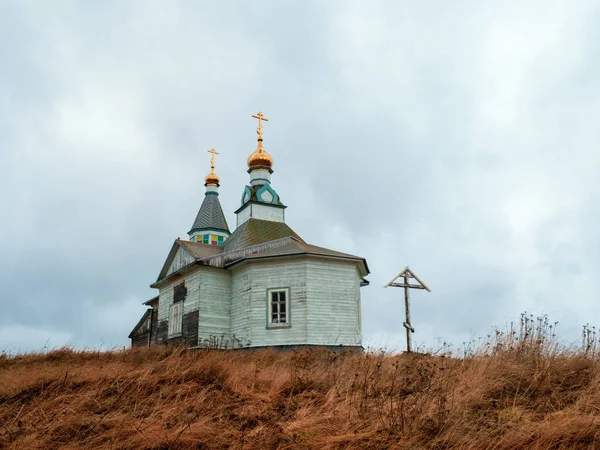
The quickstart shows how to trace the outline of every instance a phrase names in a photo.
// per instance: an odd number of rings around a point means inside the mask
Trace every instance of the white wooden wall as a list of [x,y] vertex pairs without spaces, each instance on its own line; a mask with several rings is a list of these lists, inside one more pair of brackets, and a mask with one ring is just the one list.
[[[306,344],[331,345],[362,345],[362,336],[360,318],[360,278],[355,264],[343,261],[306,257],[291,261],[282,259],[260,262],[249,262],[239,269],[235,269],[232,275],[231,332],[239,338],[246,338],[252,346]],[[267,329],[267,288],[290,288],[290,306],[291,328]]]
[[247,205],[244,209],[237,214],[237,226],[241,225],[250,218],[254,218],[278,222],[284,222],[285,213],[283,208],[257,203],[252,203]]
[[330,260],[311,258],[307,263],[307,292],[308,302],[307,325],[308,343],[313,344],[338,345],[362,345],[362,333],[360,319],[360,277],[355,264],[338,260]]
[[168,320],[170,307],[173,303],[173,291],[174,287],[184,281],[187,289],[187,295],[184,303],[183,314],[199,309],[200,279],[200,267],[184,276],[177,277],[164,285],[160,287],[159,294],[158,321]]
[[231,276],[229,271],[205,266],[200,268],[199,273],[199,296],[198,294],[200,312],[199,317],[199,340],[201,345],[203,340],[213,337],[220,339],[222,335],[224,340],[228,341],[230,337],[230,314],[231,292]]
[[[241,269],[234,269],[232,274],[233,288],[233,295],[231,307],[231,333],[247,342],[252,346],[305,344],[307,340],[306,330],[306,262],[302,259],[288,262],[280,259],[264,262],[257,261],[245,264]],[[290,288],[290,303],[291,327],[280,329],[267,329],[267,292],[268,288]]]
[[233,270],[231,274],[232,296],[230,307],[230,331],[232,338],[234,337],[244,346],[249,345],[251,336],[250,331],[251,297],[250,293],[251,285],[250,280],[251,268],[247,266],[243,266]]
[[[184,313],[199,309],[199,341],[213,337],[228,340],[233,336],[245,346],[287,345],[302,344],[329,345],[362,345],[362,334],[360,316],[360,277],[355,264],[351,262],[312,257],[300,257],[293,259],[275,259],[268,261],[254,261],[242,264],[231,271],[205,266],[199,266],[184,277],[180,277],[161,287],[158,312],[158,321],[167,320],[173,300],[173,288],[184,279],[188,291],[184,306]],[[267,289],[289,288],[291,328],[267,329]]]

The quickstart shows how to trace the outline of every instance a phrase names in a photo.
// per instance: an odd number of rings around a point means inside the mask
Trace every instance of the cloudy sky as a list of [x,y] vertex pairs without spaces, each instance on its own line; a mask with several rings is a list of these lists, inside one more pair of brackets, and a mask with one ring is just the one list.
[[128,345],[127,335],[145,309],[140,303],[155,295],[149,284],[154,281],[175,237],[185,237],[202,200],[211,147],[219,151],[217,171],[222,181],[220,199],[231,226],[247,178],[245,160],[255,147],[255,112],[261,109],[270,120],[265,126],[265,147],[275,159],[273,185],[287,205],[286,222],[308,242],[368,258],[371,286],[363,289],[364,343],[403,348],[401,290],[380,287],[408,264],[433,290],[413,293],[415,340],[431,347],[439,337],[456,344],[488,333],[494,325],[502,327],[526,310],[558,321],[564,340],[577,340],[582,323],[600,324],[600,180],[600,4],[596,1],[411,2],[389,1],[102,1],[1,1],[0,8],[0,350],[19,351],[69,344],[79,347],[106,348]]

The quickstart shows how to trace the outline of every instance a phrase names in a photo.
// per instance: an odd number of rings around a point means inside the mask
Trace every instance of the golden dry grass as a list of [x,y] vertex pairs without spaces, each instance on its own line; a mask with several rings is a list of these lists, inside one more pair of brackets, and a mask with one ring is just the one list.
[[517,348],[484,352],[464,358],[423,355],[354,354],[319,350],[280,353],[273,351],[242,352],[200,351],[161,347],[99,353],[64,349],[41,354],[0,357],[0,448],[15,449],[95,448],[118,449],[381,449],[600,449],[600,380],[598,360],[581,354]]

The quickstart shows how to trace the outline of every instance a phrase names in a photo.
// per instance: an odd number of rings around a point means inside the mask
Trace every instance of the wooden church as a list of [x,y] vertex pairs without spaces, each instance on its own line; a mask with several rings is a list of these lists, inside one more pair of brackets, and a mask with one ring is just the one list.
[[261,112],[252,116],[258,119],[258,145],[247,161],[250,182],[243,190],[240,207],[236,211],[236,229],[231,233],[219,201],[219,178],[214,172],[216,152],[212,148],[211,170],[205,179],[205,197],[189,232],[189,240],[176,239],[157,278],[151,286],[159,291],[156,297],[144,303],[148,308],[129,336],[134,347],[161,344],[175,344],[201,348],[217,348],[337,346],[362,347],[360,288],[369,284],[365,277],[370,272],[364,258],[308,244],[285,223],[285,206],[271,184],[273,159],[263,148],[263,121],[267,120]]

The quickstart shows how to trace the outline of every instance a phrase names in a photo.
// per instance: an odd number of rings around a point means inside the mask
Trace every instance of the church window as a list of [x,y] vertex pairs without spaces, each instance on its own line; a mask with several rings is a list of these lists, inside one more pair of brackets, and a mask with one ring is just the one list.
[[203,243],[205,244],[209,244],[210,239],[210,235],[203,235]]
[[289,289],[275,289],[271,290],[268,290],[268,326],[273,327],[289,325],[290,323],[289,298]]
[[182,308],[183,304],[180,302],[173,304],[170,308],[169,315],[168,332],[169,336],[174,336],[182,334]]

